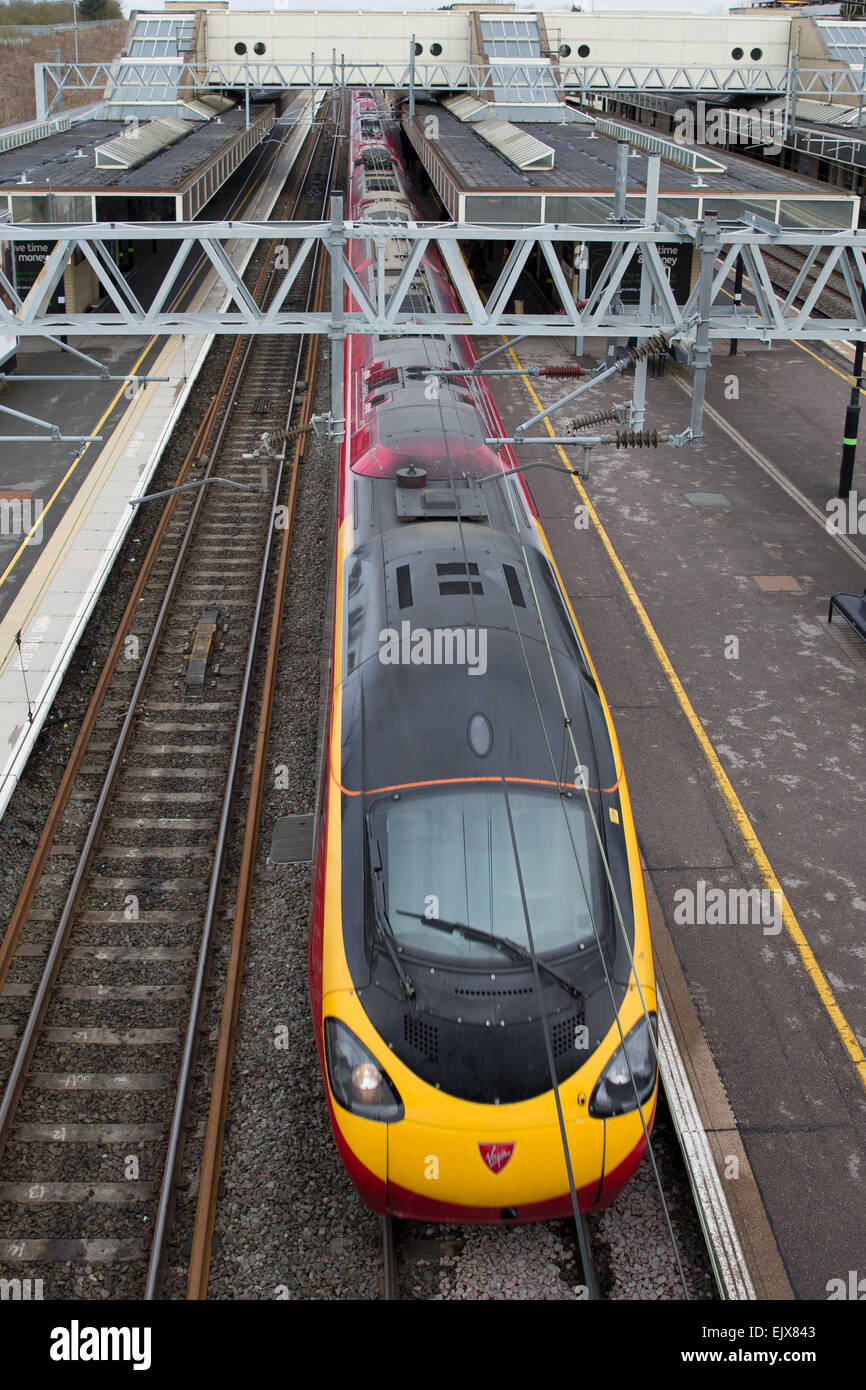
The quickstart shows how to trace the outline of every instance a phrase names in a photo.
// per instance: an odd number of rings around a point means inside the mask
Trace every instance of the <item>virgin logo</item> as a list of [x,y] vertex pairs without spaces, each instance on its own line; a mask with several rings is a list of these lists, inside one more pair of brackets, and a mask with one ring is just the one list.
[[515,1146],[515,1142],[505,1143],[478,1143],[479,1151],[484,1162],[493,1173],[499,1173],[507,1164],[512,1156]]

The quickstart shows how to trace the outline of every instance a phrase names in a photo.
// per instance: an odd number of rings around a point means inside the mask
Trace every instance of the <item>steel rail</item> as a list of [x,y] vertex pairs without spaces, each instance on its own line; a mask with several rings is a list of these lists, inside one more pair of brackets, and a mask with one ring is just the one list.
[[[285,598],[302,459],[302,437],[296,440],[287,502],[287,520],[283,533],[275,599],[272,615],[263,695],[257,732],[251,790],[249,798],[219,1036],[199,1186],[197,1208],[189,1266],[187,1299],[206,1299],[237,1023],[262,804],[267,766],[267,755]],[[320,337],[312,338],[306,376],[311,386],[301,406],[300,425],[307,424],[313,409],[313,395],[317,375]],[[316,302],[321,302],[324,292],[323,264],[318,265],[315,288]],[[291,403],[287,416],[287,428],[293,412],[301,359],[300,353],[296,363]],[[275,497],[280,495],[285,462],[281,459]]]
[[397,1301],[396,1261],[395,1256],[394,1229],[394,1219],[390,1215],[386,1215],[381,1218],[381,1223],[383,1242],[383,1267],[384,1301]]
[[[0,1107],[0,1159],[4,1152],[31,1061],[38,1042],[71,928],[109,805],[118,773],[123,762],[140,699],[156,657],[168,614],[185,562],[205,496],[203,488],[196,497],[178,553],[175,560],[127,711],[103,783],[39,982],[31,1009]],[[252,343],[247,339],[245,353],[207,459],[204,476],[209,476],[214,466],[232,411]]]
[[[231,818],[235,808],[235,793],[259,643],[259,632],[269,579],[275,515],[283,485],[284,462],[281,458],[273,493],[268,531],[263,554],[224,795],[181,1066],[167,1148],[149,1260],[145,1299],[151,1301],[159,1296],[166,1243],[174,1192],[182,1155],[186,1108],[195,1058],[200,1013],[207,973],[214,922],[220,895]],[[227,1107],[233,1049],[233,1026],[237,1015],[242,964],[238,951],[245,938],[255,856],[279,634],[280,583],[285,586],[291,537],[288,526],[283,541],[275,612],[271,632],[252,788],[250,794],[229,966],[233,996],[226,991],[209,1116],[205,1160],[207,1164],[206,1210],[215,1212],[222,1138],[213,1130]],[[211,1218],[201,1227],[202,1185],[200,1180],[194,1239],[196,1283],[206,1288],[212,1229]],[[296,196],[293,213],[298,207],[322,137],[320,129]],[[299,344],[287,416],[288,423],[295,407],[302,355]],[[290,509],[293,518],[301,443],[297,440]],[[276,275],[273,256],[262,299],[263,304]],[[337,142],[334,138],[326,183],[330,184]],[[308,391],[303,408],[311,414],[313,391]],[[321,286],[321,260],[315,269],[317,286]],[[306,302],[315,292],[312,274]]]
[[[0,1106],[0,1160],[5,1150],[57,978],[72,925],[130,737],[138,705],[152,667],[205,496],[201,488],[193,505],[122,725],[48,953]],[[203,477],[210,476],[230,419],[254,340],[239,336],[233,345],[217,394],[211,402],[184,461],[188,472],[205,441],[208,451]],[[52,845],[63,816],[75,778],[67,767],[37,849],[36,866],[32,862],[0,951],[0,964],[5,978]],[[87,714],[88,733],[82,728],[70,759],[78,773],[113,673],[110,653]],[[176,500],[169,497],[149,551],[151,567],[159,548],[154,546],[158,532],[163,540]],[[127,619],[133,609],[134,590],[111,650],[119,656],[129,625]],[[273,270],[266,257],[253,289],[254,296],[271,279]],[[312,163],[312,152],[302,177],[302,187]]]
[[[176,499],[172,497],[163,510],[103,667],[66,766],[0,945],[0,993],[3,988],[53,843],[64,817],[75,781],[86,753],[107,692],[114,677],[125,639],[137,614],[138,606],[176,505]],[[212,430],[218,398],[216,394],[210,402],[178,472],[177,481],[183,482]]]

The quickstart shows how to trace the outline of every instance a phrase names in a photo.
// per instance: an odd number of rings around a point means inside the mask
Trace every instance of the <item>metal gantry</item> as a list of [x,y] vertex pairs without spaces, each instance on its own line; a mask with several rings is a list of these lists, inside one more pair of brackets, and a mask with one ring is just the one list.
[[[766,343],[814,339],[866,340],[866,232],[788,229],[747,212],[736,225],[720,225],[717,213],[707,210],[701,222],[671,218],[657,210],[658,156],[651,156],[643,221],[625,215],[625,160],[609,223],[529,226],[344,220],[342,198],[334,197],[328,223],[275,222],[51,224],[56,241],[37,280],[22,298],[0,270],[10,308],[0,298],[0,330],[21,337],[85,334],[90,337],[165,334],[325,334],[331,339],[331,410],[321,423],[331,438],[340,438],[343,426],[342,342],[348,333],[383,337],[444,335],[631,339],[636,343],[634,396],[626,424],[641,427],[645,420],[646,343],[676,344],[695,369],[690,424],[681,442],[701,439],[704,392],[713,339],[751,340]],[[120,239],[176,242],[175,255],[151,303],[143,304],[113,264],[107,244]],[[275,269],[275,292],[266,309],[254,302],[231,258],[228,244],[263,239],[295,245],[287,269]],[[190,257],[206,257],[227,295],[224,313],[166,307]],[[105,294],[107,305],[89,313],[57,313],[48,306],[74,253],[85,257]],[[435,249],[451,277],[459,307],[450,313],[419,312],[405,303],[421,264]],[[290,303],[291,289],[318,243],[324,243],[331,263],[331,308],[308,313]],[[609,253],[587,300],[576,304],[558,247],[603,242]],[[537,248],[549,272],[555,310],[533,314],[519,313],[513,299],[521,275]],[[511,246],[489,297],[482,298],[465,261],[460,244],[479,240]],[[688,298],[678,303],[658,249],[660,244],[692,243],[699,270]],[[792,246],[803,253],[802,267],[789,290],[776,293],[764,255],[765,248]],[[846,306],[843,317],[827,318],[816,307],[835,271],[845,287],[833,293]],[[622,282],[637,255],[640,261],[641,288],[637,304],[623,304]],[[737,302],[725,286],[739,263],[748,277],[752,303]],[[386,247],[394,239],[405,247],[403,266],[396,280],[386,274]],[[351,246],[360,240],[373,250],[364,282],[351,264]],[[45,227],[6,225],[3,235],[13,241],[45,236]],[[588,381],[534,418],[541,420],[596,383]],[[538,441],[517,430],[515,443]]]
[[[688,344],[703,320],[709,338],[773,341],[866,337],[866,318],[860,296],[866,286],[866,231],[825,231],[786,228],[748,213],[739,224],[721,224],[709,209],[701,223],[657,213],[651,221],[543,225],[346,221],[336,198],[328,223],[240,222],[50,224],[55,243],[38,278],[22,297],[0,270],[0,281],[12,307],[0,301],[0,331],[21,337],[78,334],[88,337],[187,333],[250,334],[491,335],[648,337],[661,331]],[[254,303],[228,253],[229,243],[275,239],[297,247],[286,271],[276,270],[276,293],[266,309]],[[144,305],[112,264],[108,247],[119,239],[130,242],[164,240],[176,243],[175,255],[152,301]],[[234,305],[221,313],[166,307],[191,254],[206,256]],[[435,249],[451,276],[461,308],[449,313],[423,313],[403,307],[421,260]],[[88,313],[59,312],[48,307],[68,263],[78,250],[89,263],[109,303]],[[332,308],[307,313],[287,302],[303,265],[321,241],[332,256]],[[611,249],[584,308],[576,305],[557,246],[606,243]],[[686,301],[678,304],[657,247],[687,241],[701,251],[712,236],[714,264],[704,255],[700,279]],[[537,247],[547,267],[559,307],[551,313],[523,314],[513,308],[514,287]],[[476,241],[509,244],[511,251],[486,300],[480,295],[461,252],[461,244]],[[804,255],[803,268],[784,297],[777,297],[763,252],[772,247],[794,247]],[[638,255],[654,290],[651,305],[625,305],[618,299],[623,277]],[[724,285],[738,257],[742,257],[755,303],[736,306],[726,298]],[[849,311],[837,319],[819,315],[815,307],[833,271],[841,274],[847,291],[833,291]],[[356,241],[371,242],[374,252],[369,291],[351,266],[347,250]],[[402,272],[392,285],[385,271],[385,247],[395,238],[410,246]],[[6,224],[2,236],[14,242],[46,237],[46,226]],[[349,290],[355,305],[343,312],[343,290]],[[820,264],[814,284],[805,292],[806,277]]]
[[[405,90],[485,92],[494,82],[489,65],[466,63],[423,63],[413,59],[396,63],[362,63],[333,53],[329,59],[298,62],[256,62],[192,63],[177,59],[130,58],[98,63],[39,63],[34,65],[37,121],[44,121],[60,108],[64,94],[85,91],[106,99],[122,100],[124,88],[177,88],[194,93],[228,89],[271,93],[293,88],[361,86]],[[837,94],[849,97],[863,95],[864,76],[845,66],[808,68],[791,61],[785,66],[718,66],[666,64],[563,64],[545,71],[560,95],[570,97],[656,93],[682,97],[738,94],[756,97],[788,95],[830,99]],[[496,86],[515,87],[515,101],[519,101],[518,88],[537,81],[537,70],[516,66],[496,77]]]

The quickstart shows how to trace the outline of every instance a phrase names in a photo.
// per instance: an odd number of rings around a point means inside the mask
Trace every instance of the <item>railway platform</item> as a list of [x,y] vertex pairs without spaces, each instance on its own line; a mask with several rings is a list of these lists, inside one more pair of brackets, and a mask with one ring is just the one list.
[[[69,382],[29,383],[9,378],[2,399],[5,406],[59,423],[67,434],[101,434],[103,439],[72,454],[70,444],[45,442],[0,445],[0,496],[12,534],[0,535],[0,816],[6,808],[71,657],[133,519],[130,501],[144,494],[173,427],[211,346],[212,335],[145,340],[72,340],[70,344],[108,364],[113,376],[139,370],[162,380],[134,389],[115,382],[73,380],[71,374],[96,370],[42,343],[19,353],[19,374],[69,373]],[[301,120],[285,133],[278,156],[266,165],[246,206],[245,216],[267,219],[306,138],[309,122]],[[192,304],[203,311],[225,308],[223,285],[211,273],[194,285]],[[234,263],[242,269],[254,250],[254,242],[241,241],[229,249]],[[33,430],[5,415],[1,426],[9,434]]]
[[[866,1230],[862,1154],[866,1145],[866,993],[862,973],[866,919],[863,760],[866,645],[843,624],[827,625],[827,597],[836,590],[859,592],[866,581],[863,534],[836,534],[827,524],[838,474],[842,422],[850,388],[845,357],[824,345],[767,350],[755,344],[728,359],[719,344],[710,376],[703,448],[593,449],[587,482],[541,468],[525,475],[605,691],[619,735],[647,877],[664,998],[678,1046],[688,1063],[705,1134],[759,1297],[824,1298],[862,1264]],[[563,393],[556,383],[512,375],[490,381],[504,422],[512,428]],[[688,375],[672,369],[665,378],[648,382],[647,427],[672,434],[688,423]],[[573,361],[573,341],[521,342],[512,365]],[[629,397],[629,378],[606,384],[552,419],[560,435],[565,418]],[[520,456],[558,461],[556,448],[533,447]],[[586,363],[604,356],[604,343],[591,342]]]

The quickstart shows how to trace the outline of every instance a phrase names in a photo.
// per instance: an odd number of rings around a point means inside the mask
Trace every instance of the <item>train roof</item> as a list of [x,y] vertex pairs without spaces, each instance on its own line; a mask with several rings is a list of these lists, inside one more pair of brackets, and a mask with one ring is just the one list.
[[[416,522],[372,539],[354,551],[349,562],[344,726],[362,732],[344,751],[344,784],[367,789],[450,778],[494,776],[504,753],[510,776],[554,782],[559,774],[573,780],[571,748],[566,769],[553,771],[549,747],[561,758],[563,733],[562,691],[581,760],[594,770],[593,742],[586,701],[598,699],[546,557],[535,549],[524,552],[514,539],[487,526]],[[469,720],[482,713],[494,732],[492,749],[480,757],[468,742]],[[554,674],[546,643],[553,652]]]

